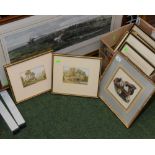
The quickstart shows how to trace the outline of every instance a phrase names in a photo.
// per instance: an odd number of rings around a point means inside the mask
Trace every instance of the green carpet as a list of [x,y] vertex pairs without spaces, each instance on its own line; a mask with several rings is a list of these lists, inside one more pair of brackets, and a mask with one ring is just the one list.
[[136,138],[155,138],[155,96],[150,100],[147,106],[129,129],[127,129],[115,115],[111,111],[105,104],[98,99],[86,98],[70,96],[52,95],[51,93],[47,93],[31,99],[20,104],[17,105],[19,109],[25,119],[27,123],[27,127],[23,129],[18,133],[14,135],[10,132],[7,126],[0,116],[0,138],[42,138],[75,138]]

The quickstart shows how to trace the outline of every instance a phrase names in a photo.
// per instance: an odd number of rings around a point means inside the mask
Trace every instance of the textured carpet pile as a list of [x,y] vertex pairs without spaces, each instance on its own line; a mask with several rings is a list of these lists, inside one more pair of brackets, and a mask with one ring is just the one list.
[[131,138],[155,138],[155,97],[152,97],[147,106],[136,120],[128,130],[117,117],[111,111],[105,104],[98,99],[88,98],[69,96],[53,95],[50,93],[46,93],[31,99],[22,103],[17,105],[18,108],[22,114],[27,123],[27,127],[23,129],[18,133],[14,135],[9,131],[9,129],[1,117],[0,118],[0,138],[33,138],[70,138]]

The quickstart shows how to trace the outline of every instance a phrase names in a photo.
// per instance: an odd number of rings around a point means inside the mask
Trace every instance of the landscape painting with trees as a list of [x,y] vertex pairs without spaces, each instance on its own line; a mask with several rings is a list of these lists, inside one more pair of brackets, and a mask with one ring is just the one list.
[[[33,55],[41,53],[50,50],[56,51],[89,39],[105,33],[110,31],[111,20],[111,16],[101,15],[99,16],[90,17],[84,20],[81,20],[87,17],[83,16],[63,16],[62,21],[56,22],[43,23],[31,28],[17,32],[16,32],[5,37],[5,40],[6,48],[8,52],[11,63],[12,62],[22,59],[24,59]],[[79,23],[75,23],[78,19]],[[66,26],[64,28],[64,25],[68,25]]]
[[31,86],[29,85],[35,84],[46,79],[46,75],[45,71],[44,66],[41,66],[34,68],[30,70],[26,70],[25,72],[21,74],[21,79],[23,86],[24,87]]
[[64,66],[63,71],[63,82],[65,83],[80,84],[87,85],[88,83],[88,75],[89,77],[88,72],[88,70],[83,68],[79,68]]

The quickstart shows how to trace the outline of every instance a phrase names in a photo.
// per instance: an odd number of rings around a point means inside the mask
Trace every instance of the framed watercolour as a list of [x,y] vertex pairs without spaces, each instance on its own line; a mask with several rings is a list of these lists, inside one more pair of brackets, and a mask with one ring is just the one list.
[[51,88],[51,75],[52,65],[51,67],[52,61],[52,55],[51,51],[48,51],[48,52],[21,61],[11,64],[5,66],[6,72],[8,76],[10,83],[16,102],[19,103],[33,97],[45,92],[49,91]]
[[127,57],[137,66],[147,75],[149,76],[153,73],[155,69],[151,63],[150,64],[148,60],[143,57],[142,57],[138,54],[137,50],[133,49],[135,48],[133,47],[129,44],[128,43],[124,43],[122,47],[120,48],[122,49],[119,49],[120,52]]
[[132,62],[127,59],[121,54],[119,53],[114,56],[111,62],[102,76],[100,80],[99,93],[99,98],[106,103],[109,108],[113,111],[124,124],[127,128],[130,127],[130,126],[135,119],[146,104],[155,91],[155,84],[140,71],[134,66]]
[[101,60],[102,59],[93,57],[77,56],[63,55],[57,54],[53,54],[53,87],[52,92],[55,93],[67,95],[83,96],[88,97],[97,97],[98,95],[98,85],[99,81],[100,69]]

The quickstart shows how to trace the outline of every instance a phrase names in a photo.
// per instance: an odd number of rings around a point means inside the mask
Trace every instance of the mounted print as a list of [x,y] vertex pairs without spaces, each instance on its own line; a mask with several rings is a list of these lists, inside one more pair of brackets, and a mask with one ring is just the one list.
[[75,56],[75,57],[68,55],[53,54],[53,87],[52,92],[54,93],[79,96],[92,97],[97,97],[98,91],[98,84],[99,80],[100,68],[101,59],[99,58],[86,57],[82,56]]
[[16,102],[19,103],[35,96],[48,91],[51,89],[51,75],[52,65],[51,67],[52,61],[52,55],[51,51],[48,51],[48,52],[32,57],[28,59],[27,59],[11,64],[5,66],[6,72],[8,76],[10,83]]
[[106,70],[102,76],[100,81],[99,92],[99,97],[117,116],[124,124],[127,128],[131,125],[148,101],[155,91],[155,84],[140,71],[134,66],[132,62],[127,59],[126,57],[121,54],[116,54],[113,58],[111,62]]

